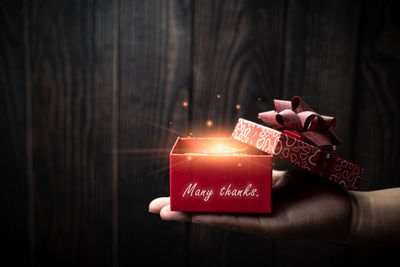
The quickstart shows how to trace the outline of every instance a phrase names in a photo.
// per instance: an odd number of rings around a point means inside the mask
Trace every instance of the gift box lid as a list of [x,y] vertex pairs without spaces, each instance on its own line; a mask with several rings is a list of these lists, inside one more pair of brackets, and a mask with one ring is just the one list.
[[245,143],[270,154],[291,164],[329,179],[343,186],[348,189],[356,189],[361,179],[364,169],[357,165],[336,156],[332,153],[321,148],[301,140],[288,132],[287,133],[243,119],[239,119],[235,128],[232,134],[232,138],[241,142]]

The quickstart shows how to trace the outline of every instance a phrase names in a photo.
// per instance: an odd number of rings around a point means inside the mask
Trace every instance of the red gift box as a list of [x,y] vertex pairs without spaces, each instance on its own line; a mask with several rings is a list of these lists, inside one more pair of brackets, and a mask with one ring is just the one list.
[[312,172],[327,178],[349,189],[356,189],[359,183],[364,170],[362,167],[347,161],[319,148],[277,130],[249,121],[240,118],[232,135],[233,139],[240,141],[270,154],[296,166]]
[[242,213],[271,213],[271,207],[272,155],[268,154],[230,138],[178,138],[170,154],[170,202],[171,210],[175,211],[198,212],[219,212]]

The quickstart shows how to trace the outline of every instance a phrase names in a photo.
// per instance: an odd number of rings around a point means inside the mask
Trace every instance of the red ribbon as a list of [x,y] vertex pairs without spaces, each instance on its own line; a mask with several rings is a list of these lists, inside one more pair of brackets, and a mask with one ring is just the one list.
[[294,96],[292,101],[280,100],[274,100],[275,110],[259,113],[259,118],[268,125],[279,130],[288,130],[296,133],[302,137],[307,141],[325,150],[331,151],[336,150],[336,146],[340,144],[341,142],[331,130],[336,126],[336,120],[334,117],[321,115],[317,113],[308,106],[299,96]]

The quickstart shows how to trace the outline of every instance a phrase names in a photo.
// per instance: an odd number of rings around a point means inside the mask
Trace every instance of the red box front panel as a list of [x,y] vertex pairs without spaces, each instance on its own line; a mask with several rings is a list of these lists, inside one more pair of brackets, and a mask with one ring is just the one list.
[[253,150],[248,154],[231,154],[227,155],[209,154],[204,154],[204,147],[208,148],[220,143],[222,143],[243,148],[243,144],[231,139],[211,139],[178,138],[178,139],[170,155],[170,187],[171,209],[175,211],[198,212],[218,212],[241,213],[271,213],[271,186],[272,164],[272,156],[259,151]]

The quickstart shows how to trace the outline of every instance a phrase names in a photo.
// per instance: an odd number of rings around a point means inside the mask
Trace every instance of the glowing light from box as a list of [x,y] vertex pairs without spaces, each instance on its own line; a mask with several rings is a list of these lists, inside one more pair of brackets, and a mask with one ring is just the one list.
[[[236,147],[229,144],[215,142],[203,147],[200,147],[196,152],[192,152],[186,153],[184,154],[191,155],[230,155],[228,156],[236,155],[240,155],[247,154],[247,147]],[[242,166],[240,162],[238,166]]]
[[215,144],[211,149],[210,147],[210,152],[213,154],[224,154],[228,153],[230,149],[228,147],[221,145],[223,144],[217,143],[219,144]]

